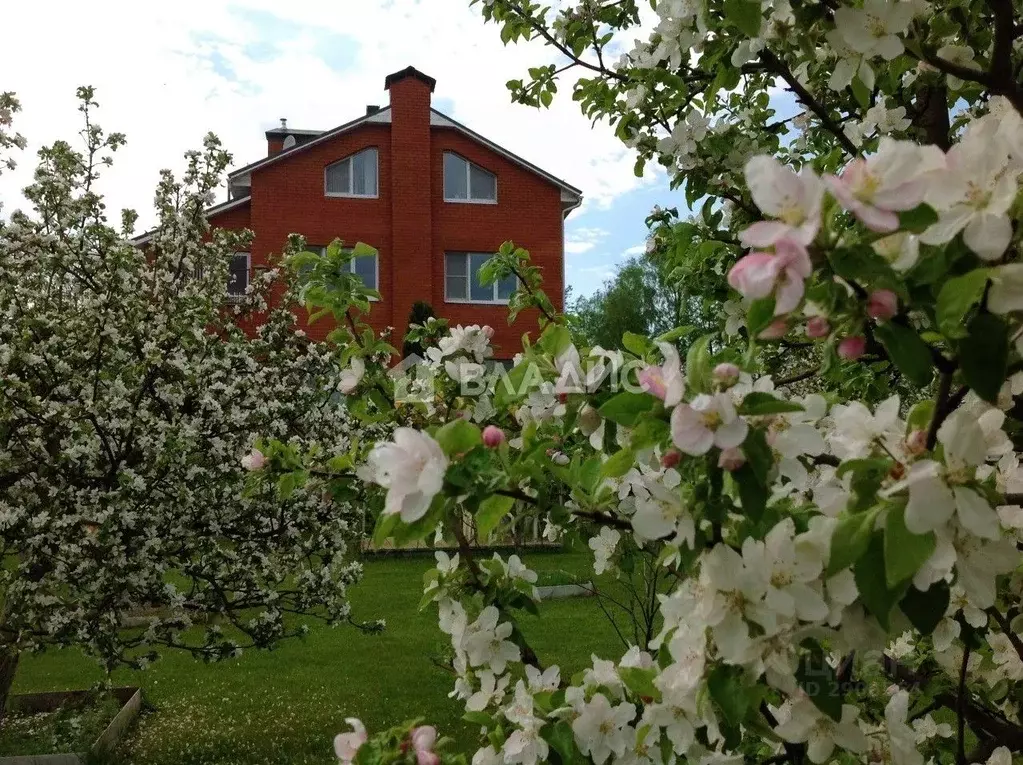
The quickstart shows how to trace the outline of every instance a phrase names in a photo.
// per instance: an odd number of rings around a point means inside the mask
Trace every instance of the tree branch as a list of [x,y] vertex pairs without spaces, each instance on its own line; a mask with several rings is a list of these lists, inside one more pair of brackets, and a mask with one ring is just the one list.
[[786,64],[779,59],[774,53],[768,50],[761,51],[760,57],[769,70],[781,77],[804,105],[814,113],[821,122],[836,138],[848,154],[854,157],[859,153],[859,149],[847,136],[839,123],[835,121],[823,106],[796,78]]

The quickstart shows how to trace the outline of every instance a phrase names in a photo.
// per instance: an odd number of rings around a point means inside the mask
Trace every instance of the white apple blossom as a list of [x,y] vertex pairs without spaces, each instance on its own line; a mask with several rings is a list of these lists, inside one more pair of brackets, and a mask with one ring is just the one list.
[[342,371],[340,375],[340,380],[338,384],[338,390],[345,395],[351,394],[355,390],[365,374],[365,361],[360,357],[357,356],[352,358],[348,368]]
[[745,167],[745,174],[754,202],[761,211],[775,220],[755,223],[741,232],[740,237],[744,246],[757,248],[773,246],[784,238],[790,238],[804,245],[809,245],[815,238],[819,229],[824,186],[821,180],[810,167],[804,167],[798,174],[772,157],[760,154],[749,160]]
[[897,0],[865,0],[862,9],[843,5],[835,11],[835,27],[850,48],[868,58],[879,57],[887,61],[893,59],[903,51],[903,44],[899,37],[906,29],[913,15],[913,5],[909,2]]
[[589,540],[588,545],[594,554],[594,571],[598,576],[606,572],[612,556],[621,538],[620,532],[605,526],[601,529],[600,533]]
[[392,442],[378,443],[369,454],[367,461],[367,474],[369,479],[387,489],[384,513],[399,513],[404,522],[411,523],[423,517],[429,508],[434,496],[441,490],[448,460],[438,444],[428,433],[410,428],[401,427],[395,430]]
[[636,730],[630,725],[636,716],[636,707],[632,704],[623,702],[613,707],[604,694],[598,693],[582,707],[581,714],[571,723],[576,742],[583,754],[590,756],[596,765],[601,765],[613,756],[622,757],[626,749],[631,744]]
[[507,639],[512,635],[513,628],[510,622],[499,622],[499,612],[495,606],[486,606],[475,621],[466,628],[464,639],[464,647],[469,664],[474,667],[485,666],[496,675],[503,674],[508,663],[518,661],[521,655],[519,647]]
[[671,420],[672,440],[679,449],[688,454],[695,455],[704,454],[714,447],[726,449],[738,446],[745,440],[748,430],[747,422],[736,413],[731,397],[726,393],[711,394],[700,394],[689,404],[681,403],[672,411]]
[[852,704],[842,704],[841,721],[836,722],[820,711],[808,697],[803,696],[787,704],[778,713],[779,724],[774,730],[781,738],[792,743],[806,743],[809,759],[816,764],[830,761],[836,746],[855,754],[861,754],[867,752],[867,738],[856,722],[860,711]]

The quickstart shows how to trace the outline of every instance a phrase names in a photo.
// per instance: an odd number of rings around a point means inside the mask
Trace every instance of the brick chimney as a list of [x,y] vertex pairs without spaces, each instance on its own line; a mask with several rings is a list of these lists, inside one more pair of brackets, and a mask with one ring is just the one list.
[[391,113],[391,143],[392,251],[390,260],[392,271],[393,301],[391,322],[397,332],[391,343],[400,348],[410,310],[415,300],[430,300],[433,293],[433,262],[430,127],[431,96],[436,80],[410,66],[385,77],[385,89],[389,90]]

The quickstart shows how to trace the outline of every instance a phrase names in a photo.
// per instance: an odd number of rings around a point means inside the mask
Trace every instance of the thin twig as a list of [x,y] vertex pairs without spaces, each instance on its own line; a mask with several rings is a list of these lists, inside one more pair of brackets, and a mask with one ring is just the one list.
[[958,731],[957,754],[957,765],[967,765],[965,750],[965,708],[967,697],[966,684],[968,665],[971,650],[969,644],[965,644],[962,662],[960,670],[957,700],[956,707]]

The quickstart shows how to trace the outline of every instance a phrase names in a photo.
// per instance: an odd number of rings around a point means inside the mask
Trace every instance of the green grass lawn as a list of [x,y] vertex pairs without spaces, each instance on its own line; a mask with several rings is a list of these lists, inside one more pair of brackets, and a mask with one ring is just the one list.
[[[360,717],[371,731],[423,716],[470,752],[474,739],[473,728],[460,721],[463,703],[447,698],[453,679],[430,660],[444,650],[444,635],[437,630],[435,609],[418,612],[423,572],[433,564],[432,557],[368,560],[363,581],[352,592],[353,615],[359,620],[387,619],[386,631],[372,636],[350,627],[332,628],[314,624],[307,639],[286,642],[273,652],[249,651],[238,659],[208,666],[181,653],[169,653],[146,672],[116,672],[114,682],[141,686],[153,707],[133,729],[117,757],[123,762],[150,765],[285,763],[333,763],[332,737],[345,728],[344,717]],[[544,665],[559,664],[565,678],[589,664],[591,654],[619,656],[621,645],[591,597],[543,603],[540,618],[523,615],[520,624]],[[88,687],[103,676],[96,663],[69,649],[22,659],[14,692],[46,691]],[[591,572],[589,555],[549,553],[526,556],[526,563],[542,573],[563,571],[584,576]]]

